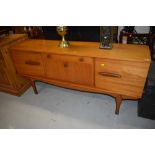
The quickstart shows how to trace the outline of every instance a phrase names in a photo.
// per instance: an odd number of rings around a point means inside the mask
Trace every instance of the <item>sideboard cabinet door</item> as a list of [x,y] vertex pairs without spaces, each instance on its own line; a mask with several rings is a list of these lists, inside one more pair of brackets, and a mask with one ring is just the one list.
[[57,80],[74,83],[77,84],[92,86],[94,85],[94,67],[93,58],[86,57],[72,56],[65,55],[49,54],[43,54],[45,65],[45,73],[46,77],[51,78],[55,80]]

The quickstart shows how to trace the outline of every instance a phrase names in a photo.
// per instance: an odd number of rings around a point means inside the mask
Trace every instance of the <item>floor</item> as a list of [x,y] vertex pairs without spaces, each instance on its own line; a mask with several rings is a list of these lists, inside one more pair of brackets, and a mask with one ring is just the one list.
[[153,120],[142,118],[137,116],[137,101],[128,101],[130,100],[123,101],[120,111],[119,115],[114,115],[115,106],[115,102],[113,98],[105,95],[83,92],[62,88],[39,82],[36,82],[39,94],[35,95],[30,87],[21,97],[18,97],[3,93],[0,93],[0,128],[19,129],[28,129],[26,128],[34,129],[39,128],[65,129],[102,129],[106,128],[110,129],[114,128],[115,129],[124,128],[122,129],[131,128],[135,129],[146,128],[155,128],[155,121]]

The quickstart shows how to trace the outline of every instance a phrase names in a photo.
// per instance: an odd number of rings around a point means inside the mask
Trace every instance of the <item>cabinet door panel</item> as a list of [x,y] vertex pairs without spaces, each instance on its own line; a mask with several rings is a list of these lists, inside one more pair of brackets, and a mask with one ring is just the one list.
[[94,69],[93,60],[92,58],[85,57],[71,56],[51,54],[44,54],[45,66],[45,72],[46,76],[53,79],[58,80],[69,82],[86,85],[91,85],[92,87],[94,79],[93,74]]

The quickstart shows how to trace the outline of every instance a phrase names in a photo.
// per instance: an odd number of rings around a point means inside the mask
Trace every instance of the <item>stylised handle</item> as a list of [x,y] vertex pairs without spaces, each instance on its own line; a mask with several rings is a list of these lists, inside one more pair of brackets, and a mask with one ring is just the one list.
[[29,60],[24,62],[26,63],[25,64],[29,65],[33,65],[38,66],[40,65],[40,62]]
[[117,78],[121,78],[121,75],[116,73],[104,72],[99,72],[99,75],[111,77]]

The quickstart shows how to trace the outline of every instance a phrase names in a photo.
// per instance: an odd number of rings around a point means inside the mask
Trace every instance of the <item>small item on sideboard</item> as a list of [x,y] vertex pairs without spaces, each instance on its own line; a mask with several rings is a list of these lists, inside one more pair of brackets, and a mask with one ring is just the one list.
[[[130,33],[122,31],[120,33],[119,39],[119,43],[125,44],[124,43],[126,44],[127,41],[127,44],[135,44],[148,45],[149,41],[149,34],[148,33],[142,34],[138,33],[140,34],[136,33]],[[125,42],[124,40],[125,37]]]
[[69,42],[65,40],[65,35],[66,35],[68,30],[67,26],[57,26],[56,31],[57,29],[58,34],[62,37],[62,39],[58,46],[62,48],[70,47],[69,46]]
[[100,48],[103,49],[112,49],[112,40],[113,42],[112,28],[111,26],[101,26],[100,29]]

